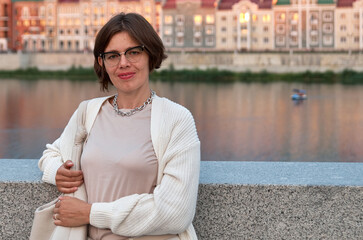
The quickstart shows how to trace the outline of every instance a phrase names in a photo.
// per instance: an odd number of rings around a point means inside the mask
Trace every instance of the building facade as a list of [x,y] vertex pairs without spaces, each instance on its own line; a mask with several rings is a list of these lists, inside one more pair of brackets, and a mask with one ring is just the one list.
[[216,35],[215,25],[216,27],[215,12],[215,4],[214,0],[188,0],[184,1],[168,0],[162,5],[162,28],[161,37],[166,47],[171,49],[214,49],[216,45],[215,37]]
[[119,12],[137,12],[144,16],[151,24],[159,34],[168,50],[203,51],[282,51],[286,50],[317,51],[352,51],[363,50],[363,0],[0,0],[0,52],[9,51],[52,51],[73,52],[92,51],[94,44],[95,37],[100,29],[111,17]]

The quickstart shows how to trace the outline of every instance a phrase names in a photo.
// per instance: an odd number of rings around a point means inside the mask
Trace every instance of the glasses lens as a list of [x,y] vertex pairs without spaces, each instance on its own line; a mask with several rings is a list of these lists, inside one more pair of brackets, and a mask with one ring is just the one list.
[[120,54],[116,53],[105,53],[104,55],[104,59],[105,63],[109,65],[110,66],[114,66],[118,64],[120,60]]
[[136,47],[130,49],[125,52],[125,55],[128,60],[128,61],[132,62],[136,62],[139,61],[140,58],[142,54],[143,50],[144,49],[140,46]]

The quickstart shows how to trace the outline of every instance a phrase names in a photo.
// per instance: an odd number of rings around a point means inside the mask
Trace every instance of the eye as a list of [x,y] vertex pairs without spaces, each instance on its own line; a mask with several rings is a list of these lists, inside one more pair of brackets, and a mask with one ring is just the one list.
[[105,54],[105,59],[108,60],[113,60],[119,57],[119,54],[115,53],[107,53],[109,54]]
[[141,49],[137,48],[138,49],[133,49],[127,52],[128,55],[137,55],[141,53],[142,52]]

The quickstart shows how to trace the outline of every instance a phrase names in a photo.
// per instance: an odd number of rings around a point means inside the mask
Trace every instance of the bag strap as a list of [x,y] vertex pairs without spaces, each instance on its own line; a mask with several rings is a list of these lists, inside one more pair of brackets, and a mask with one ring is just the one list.
[[86,118],[88,101],[83,101],[79,106],[77,112],[77,128],[74,141],[74,145],[72,151],[72,160],[74,164],[74,169],[76,170],[80,170],[80,157],[81,155],[84,142],[87,137],[87,132],[85,126],[85,122]]

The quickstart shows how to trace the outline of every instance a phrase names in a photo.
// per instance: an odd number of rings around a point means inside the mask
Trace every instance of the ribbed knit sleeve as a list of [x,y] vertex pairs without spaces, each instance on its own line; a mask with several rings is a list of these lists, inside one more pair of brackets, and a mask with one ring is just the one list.
[[46,149],[43,154],[38,163],[38,166],[43,173],[42,181],[52,184],[56,185],[55,179],[56,173],[58,169],[63,163],[71,158],[71,153],[74,140],[74,136],[76,131],[77,125],[76,119],[77,111],[75,111],[65,128],[63,132],[60,137],[51,144],[47,144]]
[[193,117],[188,110],[183,107],[168,100],[158,98],[154,100],[152,108],[151,132],[154,149],[159,161],[158,184],[153,193],[127,196],[110,203],[94,203],[91,210],[90,223],[94,226],[100,228],[109,228],[115,233],[124,236],[159,235],[164,234],[176,234],[184,232],[188,228],[190,228],[194,216],[196,203],[199,180],[200,158],[200,143],[197,134]]

